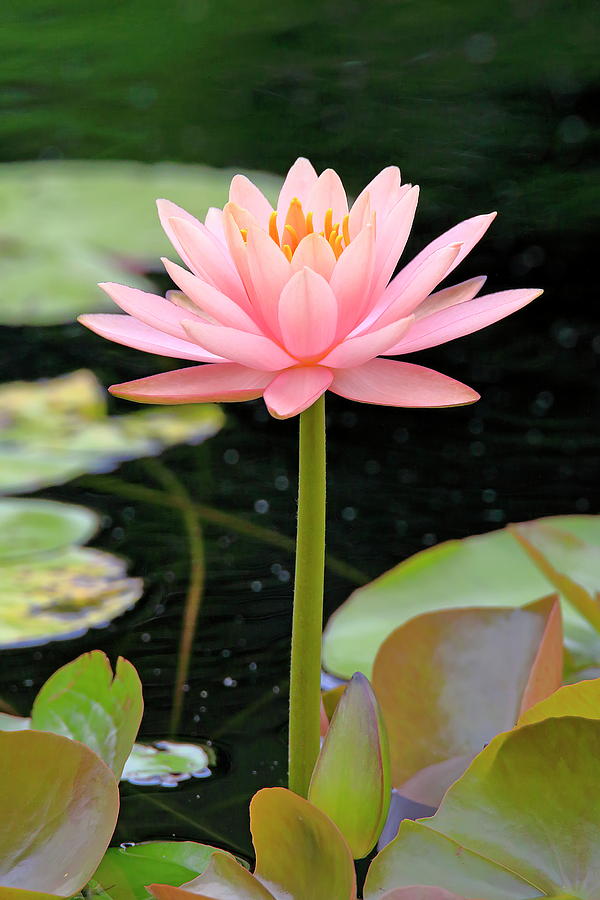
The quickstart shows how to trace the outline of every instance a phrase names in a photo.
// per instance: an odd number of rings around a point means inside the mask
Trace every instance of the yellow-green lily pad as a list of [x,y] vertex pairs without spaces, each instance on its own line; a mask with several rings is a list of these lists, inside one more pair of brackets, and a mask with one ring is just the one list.
[[118,416],[107,416],[106,391],[89,370],[80,370],[52,379],[30,382],[12,382],[0,387],[0,494],[30,492],[47,486],[60,484],[85,473],[109,471],[123,461],[157,454],[167,447],[180,443],[199,443],[218,432],[224,423],[224,414],[218,406],[210,404],[149,409]]
[[[132,286],[150,290],[151,286],[142,273],[172,249],[158,221],[154,200],[163,197],[185,207],[196,216],[203,216],[210,206],[221,206],[226,202],[232,171],[172,163],[150,164],[114,161],[42,161],[11,163],[0,166],[0,206],[3,212],[0,227],[0,279],[3,289],[0,305],[0,325],[47,325],[71,322],[82,312],[112,311],[114,305],[95,285],[101,281],[125,281]],[[267,175],[252,175],[271,197],[277,192],[281,180]]]
[[23,521],[30,523],[20,529],[23,553],[19,553],[16,541],[19,529],[15,528],[15,541],[8,546],[6,558],[0,558],[0,648],[37,645],[55,639],[63,639],[84,634],[89,628],[103,626],[133,606],[142,594],[142,579],[128,577],[125,562],[112,554],[75,544],[88,538],[97,520],[93,512],[80,507],[48,501],[11,498],[5,501],[7,512],[18,523],[21,508]]
[[85,507],[45,500],[0,498],[0,566],[8,561],[34,556],[41,553],[48,553],[68,546],[83,544],[93,536],[98,527],[98,517],[93,511]]
[[199,745],[165,740],[147,744],[135,744],[123,770],[121,779],[135,785],[148,786],[175,787],[181,782],[193,777],[202,778],[210,776],[211,772],[209,766],[213,761],[207,749]]

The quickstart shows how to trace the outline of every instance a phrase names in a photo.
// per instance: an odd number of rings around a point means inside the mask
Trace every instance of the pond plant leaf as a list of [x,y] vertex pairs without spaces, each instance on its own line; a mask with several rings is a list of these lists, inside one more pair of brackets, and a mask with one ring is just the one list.
[[600,720],[569,717],[549,719],[497,736],[476,758],[463,776],[449,789],[434,817],[402,824],[398,835],[375,859],[368,874],[364,894],[365,900],[376,900],[392,889],[421,883],[445,888],[463,895],[488,900],[523,900],[537,896],[569,896],[587,900],[600,899],[600,796],[598,790],[597,765],[600,754]]
[[373,687],[382,709],[389,737],[393,786],[404,796],[416,802],[436,807],[449,786],[465,769],[473,757],[497,734],[513,727],[522,712],[560,688],[562,677],[562,633],[558,598],[550,597],[519,609],[505,608],[475,608],[442,610],[417,616],[391,634],[379,649],[373,669]]
[[512,532],[532,561],[580,615],[588,621],[596,631],[600,631],[600,580],[598,576],[598,547],[588,544],[577,536],[542,523],[533,522],[512,527]]
[[82,655],[58,670],[46,681],[34,701],[31,717],[31,729],[49,731],[87,744],[113,771],[118,780],[121,776],[124,765],[131,752],[137,735],[143,712],[142,686],[138,674],[131,663],[119,656],[114,675],[108,658],[102,651],[96,650]]
[[573,716],[589,719],[600,719],[600,677],[564,686],[543,700],[521,713],[518,723],[520,725],[528,725],[550,718]]
[[351,851],[335,824],[322,812],[306,800],[283,788],[268,788],[260,791],[253,797],[250,807],[250,824],[256,855],[256,866],[254,876],[223,853],[215,852],[205,873],[180,888],[157,884],[149,886],[157,900],[180,900],[200,896],[211,898],[235,898],[241,900],[305,900],[356,900],[356,879]]
[[31,719],[10,714],[4,713],[0,713],[0,732],[7,732],[22,731],[30,729],[31,725]]
[[[548,595],[553,589],[552,583],[531,560],[509,529],[501,529],[490,533],[446,542],[416,554],[367,585],[356,590],[330,618],[324,633],[323,658],[325,668],[338,677],[349,678],[357,670],[371,678],[374,659],[380,646],[390,633],[416,615],[438,609],[477,606],[521,606]],[[584,540],[595,548],[600,547],[600,516],[575,515],[551,517],[538,521]],[[598,636],[570,603],[562,601],[562,609],[567,641],[597,642]],[[600,551],[585,574],[600,586]],[[572,574],[569,568],[563,574]]]
[[79,370],[56,378],[30,382],[12,382],[0,386],[0,493],[21,493],[63,483],[83,474],[110,471],[124,461],[158,454],[166,448],[181,443],[197,444],[217,433],[224,423],[224,415],[219,407],[210,404],[152,409],[116,416],[108,416],[105,391],[91,371]]
[[85,507],[47,500],[4,498],[0,499],[0,567],[8,562],[63,549],[70,546],[84,544],[96,533],[100,520],[95,512]]
[[89,889],[93,892],[99,892],[104,900],[148,900],[152,897],[145,886],[153,882],[164,882],[174,886],[178,886],[193,879],[205,870],[215,849],[211,846],[185,841],[175,842],[149,842],[109,849],[106,853],[89,884]]
[[[153,287],[143,273],[171,249],[155,212],[155,199],[166,197],[193,210],[195,215],[204,215],[211,206],[221,207],[226,200],[233,172],[201,166],[169,163],[149,164],[135,162],[55,160],[11,163],[0,166],[0,204],[2,208],[0,277],[3,285],[3,297],[0,306],[0,325],[47,325],[71,322],[82,312],[113,311],[112,302],[95,286],[97,282],[126,280],[132,286],[149,290]],[[278,191],[280,179],[266,175],[252,176],[271,197]]]
[[118,785],[111,770],[85,745],[51,733],[24,731],[0,734],[0,883],[1,887],[44,892],[69,898],[82,888],[93,874],[105,851],[115,828],[119,805]]
[[211,773],[209,765],[213,762],[205,748],[201,745],[164,740],[148,744],[136,743],[125,765],[121,779],[140,786],[150,786],[175,787],[180,783],[194,777],[208,777]]
[[386,821],[391,795],[389,752],[385,727],[377,700],[367,679],[357,672],[345,690],[336,707],[311,779],[308,796],[309,801],[328,815],[342,833],[356,859],[366,856],[376,843]]

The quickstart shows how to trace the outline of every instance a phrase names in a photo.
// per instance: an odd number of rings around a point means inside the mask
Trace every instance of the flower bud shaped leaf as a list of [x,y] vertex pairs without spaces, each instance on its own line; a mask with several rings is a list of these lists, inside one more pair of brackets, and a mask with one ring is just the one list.
[[376,843],[386,819],[391,795],[387,738],[379,706],[368,680],[358,672],[346,688],[337,705],[312,776],[308,799],[329,816],[341,831],[357,859],[366,856]]

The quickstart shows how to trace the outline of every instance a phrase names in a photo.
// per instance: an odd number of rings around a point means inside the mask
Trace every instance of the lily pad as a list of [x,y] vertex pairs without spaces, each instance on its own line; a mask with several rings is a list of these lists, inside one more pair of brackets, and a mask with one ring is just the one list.
[[104,900],[148,900],[152,896],[144,886],[154,882],[164,882],[170,885],[178,886],[193,879],[205,870],[216,848],[206,845],[183,841],[181,842],[147,842],[108,850],[89,884],[90,891],[99,892]]
[[558,600],[550,598],[520,609],[504,608],[474,608],[443,610],[416,617],[392,633],[381,646],[374,664],[373,687],[381,705],[389,736],[393,785],[405,798],[435,808],[451,783],[462,774],[474,756],[498,733],[514,727],[520,714],[558,689],[562,678],[562,634]]
[[72,662],[62,667],[49,678],[39,692],[34,702],[31,718],[31,729],[49,731],[87,744],[113,771],[116,778],[120,777],[137,735],[143,712],[142,687],[135,668],[126,660],[119,656],[114,676],[108,659],[102,651],[94,651],[82,655]]
[[436,814],[427,820],[403,823],[397,838],[374,860],[363,892],[366,900],[375,900],[393,888],[421,884],[442,887],[465,896],[496,900],[524,900],[533,896],[571,895],[584,900],[600,899],[600,801],[598,793],[597,763],[600,755],[600,720],[565,717],[548,719],[496,737],[449,790]]
[[199,443],[218,432],[224,423],[224,415],[220,408],[211,404],[150,409],[119,416],[107,416],[106,393],[91,371],[80,370],[53,379],[30,382],[13,382],[0,386],[0,493],[20,493],[62,483],[85,473],[109,471],[124,461],[157,454],[166,448],[179,443]]
[[109,843],[116,823],[119,805],[118,786],[110,769],[85,745],[54,734],[30,731],[0,734],[0,883],[2,887],[45,892],[69,898],[82,888],[93,874]]
[[[142,273],[172,249],[158,222],[154,200],[164,197],[184,206],[197,216],[203,216],[210,206],[222,206],[227,199],[232,172],[199,166],[166,163],[153,165],[131,162],[43,161],[0,165],[0,205],[2,209],[0,271],[3,292],[0,307],[0,325],[47,325],[71,322],[82,312],[113,311],[113,304],[95,285],[102,281],[126,281],[130,285],[150,290],[151,286]],[[267,175],[258,175],[258,183],[271,197],[277,192],[281,180]]]
[[140,786],[158,785],[164,787],[175,787],[180,783],[193,777],[202,778],[210,776],[211,772],[209,767],[214,761],[204,747],[194,744],[171,741],[157,741],[151,744],[136,743],[125,765],[121,779]]
[[23,524],[21,531],[28,554],[19,554],[17,545],[7,539],[5,552],[11,553],[10,559],[0,559],[0,648],[37,645],[55,639],[63,639],[84,634],[89,628],[103,626],[133,606],[142,595],[142,579],[127,577],[125,561],[111,554],[82,546],[65,545],[70,541],[84,541],[92,532],[92,524],[98,524],[93,511],[45,500],[10,499],[0,501],[6,504],[6,517]]
[[29,500],[6,498],[0,498],[0,566],[9,561],[58,550],[76,544],[85,544],[98,529],[99,521],[97,515],[90,509],[74,505],[44,500]]
[[[437,609],[477,606],[521,606],[548,595],[555,587],[528,556],[508,529],[502,529],[487,534],[446,542],[417,554],[355,592],[331,617],[325,630],[323,650],[324,666],[337,676],[349,678],[356,669],[370,676],[377,651],[390,633],[416,615]],[[573,516],[548,517],[539,521],[580,538],[596,548],[600,547],[600,516]],[[599,645],[598,635],[584,618],[567,602],[562,594],[562,606],[567,643]],[[600,552],[597,552],[591,569],[585,573],[600,585]],[[576,572],[564,572],[576,578]]]

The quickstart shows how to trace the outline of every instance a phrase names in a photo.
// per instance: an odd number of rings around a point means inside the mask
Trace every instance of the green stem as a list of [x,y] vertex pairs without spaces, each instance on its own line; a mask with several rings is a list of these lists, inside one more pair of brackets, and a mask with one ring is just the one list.
[[289,740],[289,788],[303,797],[307,797],[310,780],[320,747],[320,684],[325,545],[325,505],[326,489],[325,418],[324,395],[300,416],[298,517],[291,659]]

